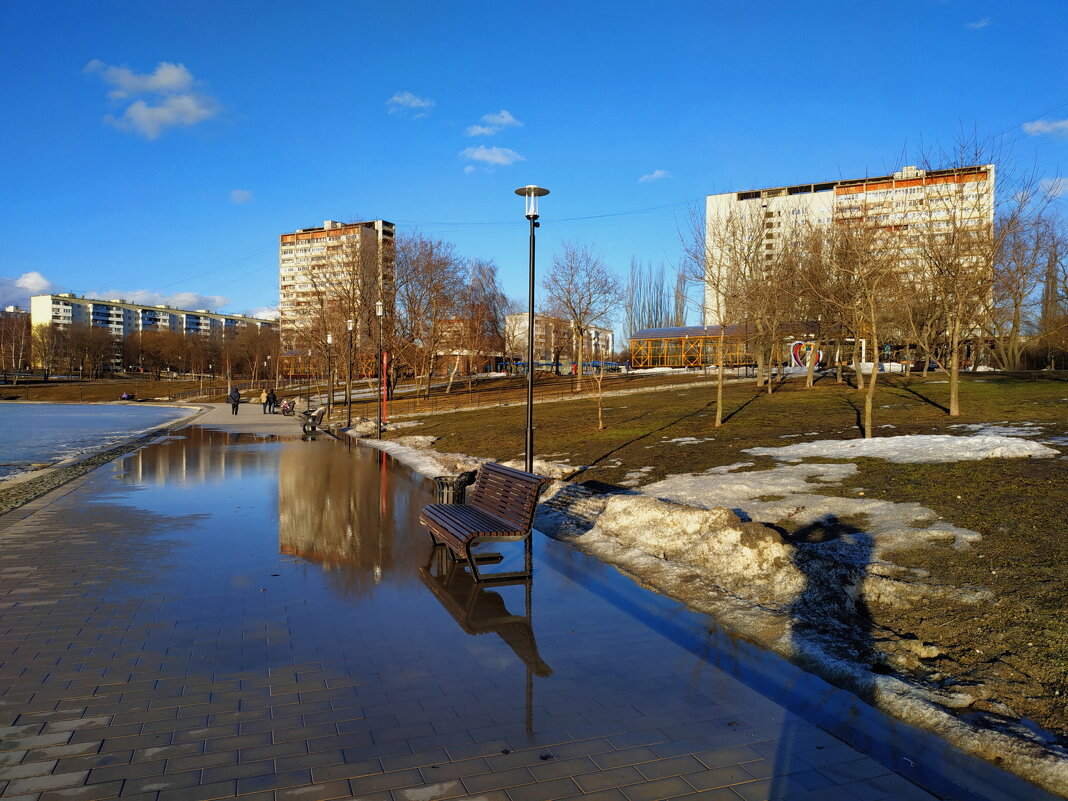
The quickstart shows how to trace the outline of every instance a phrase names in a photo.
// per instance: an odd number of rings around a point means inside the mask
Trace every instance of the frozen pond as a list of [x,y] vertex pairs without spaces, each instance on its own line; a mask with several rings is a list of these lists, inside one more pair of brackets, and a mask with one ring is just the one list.
[[152,429],[191,414],[191,410],[174,407],[133,405],[5,403],[0,405],[0,480],[37,464],[56,462],[112,446],[138,433]]

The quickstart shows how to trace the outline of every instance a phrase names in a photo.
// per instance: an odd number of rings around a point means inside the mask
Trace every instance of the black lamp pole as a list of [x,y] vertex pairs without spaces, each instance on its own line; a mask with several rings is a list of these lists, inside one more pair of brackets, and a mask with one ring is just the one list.
[[549,194],[549,190],[532,184],[515,190],[516,194],[525,198],[525,215],[530,223],[529,246],[529,281],[527,351],[527,397],[525,447],[525,470],[532,473],[534,452],[533,431],[534,346],[534,333],[535,253],[535,229],[539,227],[538,198]]
[[346,398],[347,413],[346,416],[346,428],[351,427],[351,412],[352,366],[352,352],[353,338],[354,320],[350,319],[346,322],[348,334],[347,367]]

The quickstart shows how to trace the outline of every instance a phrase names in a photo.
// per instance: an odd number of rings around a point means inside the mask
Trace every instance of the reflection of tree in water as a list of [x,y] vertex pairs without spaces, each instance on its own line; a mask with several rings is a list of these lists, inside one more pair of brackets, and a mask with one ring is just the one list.
[[427,536],[417,523],[418,512],[429,499],[419,479],[413,480],[390,464],[386,454],[326,442],[314,444],[296,443],[283,447],[279,464],[279,551],[317,564],[325,569],[328,581],[340,592],[349,595],[365,595],[388,574],[391,582],[412,580],[424,555]]
[[135,451],[124,458],[121,464],[122,480],[129,484],[184,484],[213,483],[222,476],[240,477],[243,471],[252,470],[261,471],[274,464],[274,455],[262,447],[243,447],[275,441],[273,436],[266,437],[247,434],[238,434],[194,426],[184,428],[177,434]]

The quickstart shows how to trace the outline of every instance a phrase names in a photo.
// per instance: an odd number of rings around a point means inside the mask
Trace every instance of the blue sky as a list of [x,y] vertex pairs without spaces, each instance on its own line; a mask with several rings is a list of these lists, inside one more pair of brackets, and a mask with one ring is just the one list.
[[453,242],[462,255],[495,261],[508,294],[526,297],[527,229],[515,187],[536,182],[553,193],[542,201],[538,267],[544,270],[563,240],[588,243],[624,276],[631,259],[676,264],[691,208],[711,192],[886,173],[926,146],[951,145],[962,129],[1001,137],[1018,161],[1051,182],[1068,173],[1068,2],[905,0],[898,2],[541,2],[244,3],[138,0],[31,2],[3,0],[0,25],[6,32],[0,67],[5,112],[0,131],[0,303],[23,302],[29,291],[71,291],[250,312],[277,305],[277,236],[325,220],[383,219]]

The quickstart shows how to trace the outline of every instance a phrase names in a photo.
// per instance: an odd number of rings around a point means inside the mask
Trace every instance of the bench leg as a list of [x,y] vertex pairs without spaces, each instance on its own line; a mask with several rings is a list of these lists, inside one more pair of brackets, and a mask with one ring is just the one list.
[[504,559],[500,553],[493,553],[478,555],[473,554],[473,543],[469,542],[464,545],[469,566],[476,582],[503,581],[509,581],[517,579],[523,579],[531,577],[532,573],[531,569],[496,573],[481,573],[478,568],[478,562],[487,562],[498,563]]

